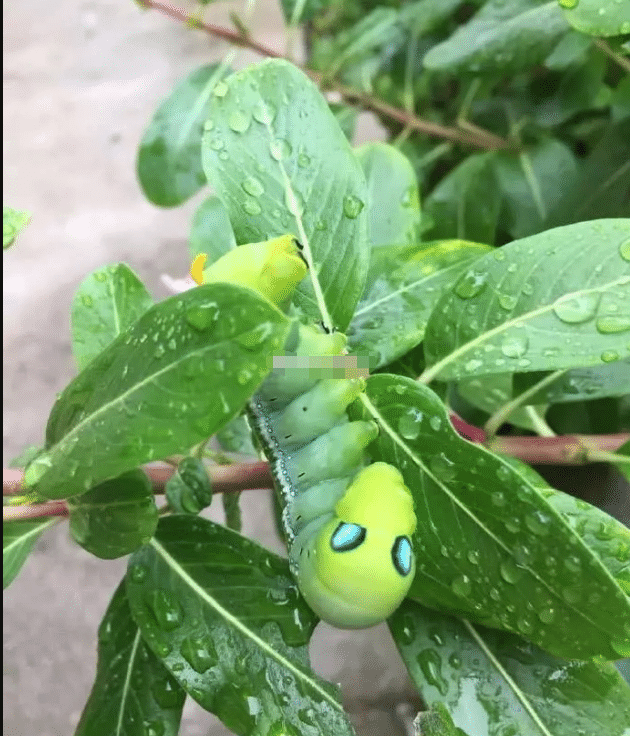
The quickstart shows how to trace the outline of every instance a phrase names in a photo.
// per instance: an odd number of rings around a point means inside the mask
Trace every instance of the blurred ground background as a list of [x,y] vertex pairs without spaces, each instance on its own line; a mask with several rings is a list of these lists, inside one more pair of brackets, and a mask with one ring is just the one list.
[[[144,129],[160,100],[197,66],[221,58],[229,47],[152,11],[144,13],[132,0],[23,0],[5,3],[4,64],[4,203],[32,213],[32,222],[4,258],[4,465],[29,444],[41,444],[45,422],[56,395],[75,374],[69,343],[69,313],[73,292],[87,273],[103,264],[124,261],[131,265],[157,300],[167,295],[159,274],[184,275],[188,268],[187,233],[199,196],[180,208],[160,211],[145,200],[135,179],[135,152]],[[125,560],[99,561],[70,541],[64,522],[44,536],[4,598],[4,736],[71,736],[89,693],[95,672],[97,627],[125,568]],[[365,633],[336,631],[320,625],[312,647],[314,666],[323,676],[342,685],[346,707],[351,711],[361,736],[394,736],[405,733],[402,723],[414,695],[385,625]],[[244,502],[245,532],[278,551],[281,547],[271,526],[269,501],[264,493],[250,492]],[[262,42],[281,51],[284,47],[283,23],[275,0],[258,0],[251,25]],[[229,732],[212,716],[189,700],[184,711],[181,736],[224,736]],[[205,19],[229,26],[229,10],[239,5],[219,2],[207,7]],[[380,135],[369,115],[360,122],[358,140],[368,140]],[[232,66],[240,68],[260,58],[241,50]]]

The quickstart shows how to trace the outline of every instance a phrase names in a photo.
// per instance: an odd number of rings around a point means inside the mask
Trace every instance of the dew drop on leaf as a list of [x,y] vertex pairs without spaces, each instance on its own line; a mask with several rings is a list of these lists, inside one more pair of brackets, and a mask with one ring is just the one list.
[[143,582],[147,576],[147,568],[143,565],[137,564],[133,564],[129,570],[131,581],[138,584]]
[[529,344],[528,340],[525,336],[513,335],[511,336],[507,336],[503,341],[501,345],[501,351],[507,358],[522,358],[527,351]]
[[282,160],[290,156],[292,152],[292,148],[289,142],[284,139],[276,139],[269,144],[270,153],[273,158],[278,161]]
[[443,452],[438,455],[434,455],[431,459],[429,463],[431,469],[439,479],[445,482],[451,482],[456,476],[456,471],[455,464],[450,459],[449,460]]
[[165,590],[154,590],[148,597],[148,602],[152,610],[158,625],[165,631],[171,631],[179,627],[182,623],[183,617],[182,609],[179,603],[169,591]]
[[473,271],[468,271],[458,282],[455,288],[455,294],[463,299],[468,299],[473,297],[480,293],[485,288],[487,275]]
[[471,359],[465,363],[464,368],[466,372],[471,373],[483,366],[483,361],[476,359]]
[[185,637],[181,644],[180,651],[182,656],[197,673],[202,674],[211,667],[217,664],[218,658],[213,642],[209,639],[202,639],[198,637]]
[[398,430],[402,437],[406,439],[412,440],[417,438],[420,432],[420,426],[416,414],[408,412],[401,416],[398,422]]
[[436,650],[427,648],[421,651],[417,657],[417,661],[428,683],[437,688],[441,695],[445,696],[448,691],[448,685],[441,672],[442,660],[440,656]]
[[512,310],[515,306],[517,302],[517,298],[515,296],[506,294],[501,294],[498,299],[500,305],[503,309],[508,311]]
[[562,321],[569,324],[579,324],[590,320],[595,316],[601,297],[599,294],[584,294],[568,298],[557,301],[553,309],[557,317]]
[[228,86],[224,81],[219,81],[214,88],[213,93],[216,97],[221,98],[225,97],[228,91]]
[[[611,363],[616,361],[620,358],[619,353],[613,350],[602,351],[600,357],[603,363]],[[597,387],[593,387],[595,391]]]
[[355,219],[360,213],[364,207],[364,203],[360,199],[353,195],[345,195],[343,202],[343,209],[344,215],[350,219]]
[[243,181],[241,185],[245,192],[249,194],[254,197],[258,197],[264,193],[264,187],[262,183],[257,178],[253,177],[248,177]]
[[310,157],[306,154],[301,152],[298,156],[297,161],[299,167],[304,168],[308,167],[310,165],[311,161]]
[[185,313],[185,320],[190,326],[199,331],[205,331],[217,321],[219,311],[216,304],[208,304],[189,308]]
[[234,110],[230,115],[228,119],[228,126],[235,132],[242,133],[247,131],[251,123],[251,117],[245,112],[238,110]]
[[522,571],[511,558],[500,563],[500,573],[502,578],[507,582],[513,584],[517,582],[522,576]]
[[82,304],[86,307],[92,307],[93,305],[93,300],[91,296],[87,295],[82,295],[81,300]]
[[623,332],[630,330],[630,317],[611,315],[597,318],[596,327],[599,332],[603,334],[613,334]]
[[622,258],[630,263],[630,239],[621,244],[619,248],[619,252]]
[[259,100],[253,110],[253,118],[258,122],[265,125],[270,125],[273,121],[277,112],[271,103]]
[[256,200],[252,199],[246,199],[243,205],[243,208],[247,214],[254,216],[261,214],[262,210],[261,206]]

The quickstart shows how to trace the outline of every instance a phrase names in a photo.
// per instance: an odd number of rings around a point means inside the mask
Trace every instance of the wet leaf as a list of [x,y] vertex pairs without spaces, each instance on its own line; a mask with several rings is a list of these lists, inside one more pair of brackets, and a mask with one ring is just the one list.
[[139,180],[145,195],[154,204],[165,207],[175,206],[184,202],[205,185],[206,180],[201,163],[201,139],[204,122],[207,116],[208,101],[217,82],[230,71],[216,62],[199,68],[179,83],[158,108],[145,132],[138,151],[137,170]]
[[136,469],[99,484],[86,493],[75,499],[68,499],[70,533],[75,541],[92,554],[103,559],[113,559],[129,554],[150,540],[155,532],[158,520],[158,512],[151,483],[146,474],[139,469]]
[[514,632],[557,656],[585,659],[600,655],[609,660],[628,655],[630,600],[627,594],[628,562],[630,558],[630,531],[602,511],[551,488],[526,465],[498,456],[461,438],[453,429],[442,401],[426,387],[406,378],[382,374],[370,377],[362,406],[352,406],[352,418],[374,418],[382,429],[371,453],[373,457],[398,466],[414,496],[418,524],[414,538],[417,572],[408,596],[431,608],[462,616],[481,624]]
[[367,218],[365,177],[353,152],[321,93],[303,73],[285,61],[271,60],[234,74],[214,90],[202,145],[204,170],[226,207],[238,243],[259,242],[291,231],[301,244],[310,270],[294,294],[293,301],[313,320],[331,322],[344,331],[363,289],[369,260],[366,226]]
[[27,520],[7,520],[3,522],[3,589],[7,588],[17,576],[19,572],[43,531],[52,526],[58,520],[52,517]]
[[630,5],[626,2],[618,2],[614,0],[558,0],[569,23],[580,32],[593,36],[600,37],[614,36],[630,33]]
[[490,72],[499,73],[503,76],[530,68],[536,64],[542,62],[551,51],[558,40],[568,30],[568,24],[557,4],[548,0],[488,0],[469,22],[460,26],[450,38],[435,46],[424,56],[423,63],[426,68],[477,73]]
[[171,508],[177,513],[184,513],[197,514],[206,507],[210,506],[212,499],[212,490],[208,472],[201,460],[193,457],[186,457],[180,462],[176,472],[171,477],[165,485],[165,494]]
[[471,734],[526,734],[530,736],[602,736],[622,736],[630,717],[630,689],[611,663],[563,660],[552,656],[515,635],[497,631],[430,611],[414,602],[406,600],[389,620],[390,629],[411,676],[425,702],[433,706],[444,704],[456,726]]
[[98,639],[98,660],[96,678],[74,736],[139,736],[178,736],[185,697],[185,693],[145,643],[136,624],[132,619],[123,579],[116,591],[100,624]]
[[83,369],[119,335],[129,327],[153,304],[153,300],[136,274],[124,262],[95,270],[85,278],[75,293],[71,310],[72,351],[79,370]]
[[448,240],[409,246],[384,246],[373,251],[365,294],[360,301],[348,331],[349,345],[353,350],[373,356],[372,370],[387,364],[406,353],[422,341],[429,316],[442,294],[453,285],[460,275],[478,259],[491,250],[488,246],[457,240]]
[[194,214],[189,239],[189,250],[191,261],[200,253],[208,254],[208,263],[212,263],[230,250],[236,247],[236,241],[226,208],[218,197],[212,195],[203,201]]
[[181,452],[206,439],[240,411],[270,370],[266,356],[282,349],[291,324],[282,313],[250,289],[228,284],[207,284],[170,298],[151,308],[125,332],[120,335],[77,376],[60,395],[49,417],[46,435],[46,450],[26,469],[25,484],[46,498],[62,498],[81,494],[97,484],[147,462]]
[[428,368],[422,376],[426,382],[437,376],[440,380],[492,373],[537,371],[594,366],[610,363],[627,356],[628,332],[630,328],[630,220],[612,219],[581,223],[551,230],[513,242],[480,259],[437,304],[428,322],[424,344]]
[[131,556],[127,578],[127,588],[132,612],[146,642],[190,696],[215,715],[235,734],[301,734],[350,736],[353,732],[340,703],[338,690],[315,675],[309,667],[307,645],[317,619],[299,595],[287,562],[236,533],[200,517],[177,515],[161,519],[154,542]]
[[419,239],[420,225],[420,207],[418,185],[415,173],[408,159],[394,147],[380,142],[366,144],[354,150],[365,173],[368,186],[369,239],[372,248],[390,245],[415,245]]

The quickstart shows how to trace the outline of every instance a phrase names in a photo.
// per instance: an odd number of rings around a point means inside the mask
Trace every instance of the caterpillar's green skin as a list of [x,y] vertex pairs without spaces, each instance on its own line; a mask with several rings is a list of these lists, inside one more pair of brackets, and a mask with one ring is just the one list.
[[[293,365],[273,370],[250,403],[250,416],[269,458],[284,507],[283,516],[292,571],[307,602],[322,619],[340,628],[364,628],[386,619],[400,605],[414,578],[415,564],[410,537],[416,526],[412,497],[397,469],[381,461],[366,466],[365,449],[378,435],[378,427],[373,421],[350,421],[345,410],[364,390],[363,379],[330,378],[314,371],[308,361],[318,356],[341,356],[347,340],[339,333],[327,334],[314,327],[299,325],[288,340],[286,353],[293,357]],[[264,242],[237,247],[201,273],[204,259],[195,261],[191,273],[198,283],[225,281],[253,288],[277,305],[287,299],[307,271],[293,236],[286,235]]]
[[[381,461],[365,466],[364,450],[378,435],[378,426],[372,421],[348,421],[346,407],[359,396],[364,387],[363,379],[321,379],[307,369],[286,367],[273,372],[250,403],[250,414],[271,465],[284,506],[283,519],[288,540],[290,564],[302,593],[313,610],[325,621],[341,628],[361,628],[371,626],[385,619],[399,606],[409,589],[416,569],[410,540],[416,524],[412,497],[397,469]],[[297,347],[292,352],[296,357],[311,355],[315,342],[320,355],[340,354],[345,338],[338,333],[325,335],[312,328],[300,326]]]

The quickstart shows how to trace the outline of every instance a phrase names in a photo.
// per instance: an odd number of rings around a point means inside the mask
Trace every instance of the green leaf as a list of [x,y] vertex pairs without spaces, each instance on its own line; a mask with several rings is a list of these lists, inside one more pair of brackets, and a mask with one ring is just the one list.
[[630,33],[630,5],[626,2],[617,2],[613,0],[558,0],[569,23],[580,32],[593,36],[614,36]]
[[630,117],[630,74],[622,78],[613,93],[610,100],[612,121],[616,123]]
[[580,168],[579,176],[572,186],[566,190],[563,197],[550,214],[546,226],[551,227],[586,220],[607,217],[630,217],[630,119],[625,119],[615,125],[609,126]]
[[165,494],[171,508],[177,513],[184,513],[197,514],[202,510],[210,505],[212,500],[212,489],[207,470],[201,460],[193,457],[186,457],[179,464],[177,470],[166,483]]
[[449,713],[442,703],[436,702],[431,705],[428,711],[420,712],[414,721],[414,726],[417,730],[418,736],[462,736],[462,731],[456,731],[455,725]]
[[438,303],[428,322],[424,344],[428,368],[422,379],[426,382],[439,375],[440,380],[499,372],[524,372],[593,366],[612,362],[627,354],[628,331],[630,327],[630,220],[613,219],[581,223],[551,230],[513,242],[480,259]]
[[189,695],[207,710],[215,714],[234,734],[272,736],[282,733],[347,736],[354,733],[340,705],[338,689],[316,677],[309,667],[307,645],[317,619],[300,597],[286,561],[229,530],[200,517],[177,515],[161,519],[155,540],[130,558],[127,587],[132,612],[145,640]]
[[545,59],[544,64],[548,69],[557,70],[562,70],[572,65],[584,64],[586,57],[586,53],[593,43],[591,38],[575,31],[569,30],[561,39],[549,56]]
[[[552,382],[546,384],[528,397],[527,404],[546,403],[561,403],[588,400],[611,396],[622,396],[630,391],[630,358],[605,365],[567,371]],[[518,374],[514,375],[514,390],[517,395],[530,390],[545,378],[550,374],[534,372],[536,373]]]
[[29,222],[31,215],[25,211],[16,210],[7,206],[3,206],[3,249],[7,249],[12,246],[17,236]]
[[445,705],[457,727],[471,734],[519,734],[530,736],[602,736],[622,736],[630,715],[630,690],[612,663],[568,661],[556,658],[514,635],[496,631],[430,611],[411,601],[405,601],[388,622],[405,664],[424,701],[432,706]]
[[314,84],[299,70],[285,61],[271,60],[234,74],[215,89],[202,147],[204,167],[207,176],[226,206],[238,243],[259,242],[291,231],[303,246],[310,272],[295,292],[294,301],[311,319],[333,324],[342,331],[346,328],[363,289],[369,258],[366,228],[367,200],[365,177],[355,156],[326,102]]
[[216,436],[222,448],[228,451],[246,454],[254,457],[258,457],[258,451],[254,445],[252,433],[248,423],[244,416],[238,416],[218,431]]
[[567,187],[571,187],[577,176],[577,165],[575,157],[568,147],[559,141],[552,139],[547,139],[517,154],[506,152],[498,152],[492,160],[498,184],[504,198],[506,217],[501,218],[503,226],[514,239],[540,232],[550,211],[561,199]]
[[[398,467],[414,496],[418,525],[413,539],[417,572],[408,597],[438,610],[463,615],[475,622],[516,633],[557,656],[584,659],[600,655],[609,660],[624,656],[628,638],[625,631],[630,619],[630,600],[626,594],[627,576],[621,569],[630,556],[630,530],[585,502],[576,511],[565,495],[552,489],[525,465],[511,462],[461,438],[453,429],[442,401],[428,388],[404,377],[381,374],[369,378],[361,406],[351,406],[351,418],[374,418],[382,429],[371,454]],[[591,528],[606,520],[606,542],[597,541]],[[626,556],[624,564],[616,555]]]
[[[528,375],[530,374],[507,374],[492,374],[471,378],[460,379],[457,383],[456,392],[466,401],[484,412],[488,415],[492,415],[513,398],[515,391],[513,386],[516,376]],[[507,421],[515,426],[536,432],[538,428],[526,407],[519,407],[510,414]],[[536,404],[544,404],[544,401],[529,401],[527,405]],[[486,416],[480,423],[486,422]]]
[[185,693],[143,640],[137,625],[133,621],[123,581],[116,590],[100,625],[98,635],[98,658],[96,678],[74,736],[137,736],[141,733],[149,736],[178,736],[185,697]]
[[357,66],[374,56],[379,57],[383,48],[398,43],[402,40],[401,29],[397,26],[398,14],[394,8],[379,6],[369,12],[351,27],[341,30],[336,34],[330,47],[326,63],[321,67],[326,77],[334,77],[347,66]]
[[236,247],[236,241],[226,208],[218,197],[212,195],[203,201],[194,214],[189,239],[189,250],[191,261],[200,253],[208,254],[208,262],[212,263],[230,250]]
[[551,51],[558,40],[567,30],[568,26],[560,8],[554,0],[489,0],[468,23],[459,27],[451,37],[434,47],[424,56],[423,63],[426,68],[445,70],[452,72],[494,72],[505,76],[531,67],[542,62]]
[[242,525],[242,517],[240,503],[241,494],[240,492],[234,493],[222,493],[222,503],[225,516],[225,524],[228,528],[241,533]]
[[491,249],[487,246],[458,240],[452,240],[409,246],[383,246],[373,252],[365,293],[359,304],[347,333],[350,347],[355,351],[373,356],[372,370],[387,364],[406,353],[422,341],[428,319],[436,303],[447,288],[452,286],[465,269]]
[[350,143],[354,137],[358,113],[355,108],[345,104],[329,103],[329,107],[344,134]]
[[630,440],[623,445],[617,449],[616,454],[622,457],[623,459],[616,463],[616,466],[625,478],[630,481]]
[[420,224],[420,205],[417,179],[413,168],[407,158],[394,147],[380,142],[373,142],[354,149],[365,174],[368,186],[369,239],[372,248],[390,245],[413,245],[419,240]]
[[23,468],[35,459],[36,456],[43,451],[43,447],[36,445],[28,445],[16,456],[9,461],[7,465],[10,468]]
[[484,243],[493,244],[501,205],[501,192],[497,183],[492,161],[495,154],[488,153],[470,155],[441,181],[426,199],[423,214],[428,216],[435,224],[425,234],[425,239],[444,239],[455,238]]
[[175,206],[184,202],[205,185],[206,181],[201,162],[201,140],[204,122],[207,116],[208,101],[217,82],[230,71],[216,62],[199,68],[178,84],[170,95],[160,105],[145,132],[138,151],[137,168],[138,177],[145,195],[154,204],[165,207]]
[[324,9],[328,7],[332,4],[332,0],[281,0],[281,5],[286,22],[290,25],[296,25],[299,23],[305,23],[310,20]]
[[42,532],[54,524],[58,519],[48,517],[29,520],[7,520],[3,522],[3,589],[7,588],[16,577]]
[[75,541],[89,552],[102,559],[113,559],[129,554],[150,540],[154,534],[158,524],[158,513],[151,483],[145,473],[136,469],[99,484],[76,499],[68,499],[70,532]]
[[53,407],[47,426],[46,450],[26,470],[25,483],[46,498],[62,498],[80,494],[97,484],[147,462],[181,452],[206,439],[238,413],[269,371],[267,356],[282,349],[290,326],[288,319],[272,305],[250,289],[228,284],[207,284],[170,298],[151,308],[102,352],[64,390]]
[[119,335],[152,306],[153,300],[136,274],[123,262],[99,269],[86,276],[74,295],[71,312],[72,351],[79,370],[83,369]]

